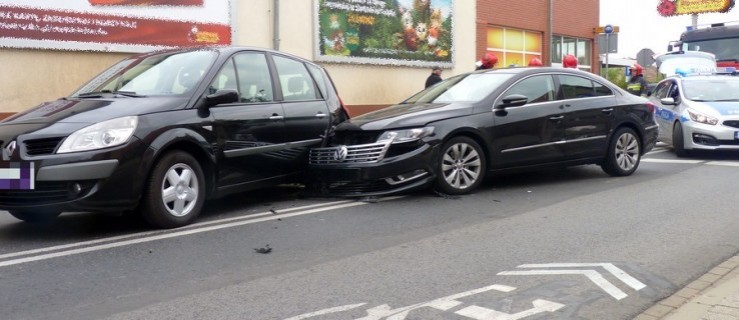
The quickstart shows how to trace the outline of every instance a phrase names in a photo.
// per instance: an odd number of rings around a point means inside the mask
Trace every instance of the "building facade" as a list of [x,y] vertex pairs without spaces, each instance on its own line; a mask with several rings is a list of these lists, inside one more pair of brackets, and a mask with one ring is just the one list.
[[[228,2],[232,44],[273,48],[319,62],[328,69],[344,102],[355,115],[396,103],[422,89],[426,78],[434,65],[442,65],[444,78],[473,70],[482,52],[491,51],[500,57],[498,66],[523,65],[533,56],[557,66],[563,53],[577,54],[582,69],[597,73],[598,67],[593,28],[599,25],[599,0],[552,0],[551,20],[549,6],[546,0],[519,0],[515,1],[493,0],[376,0],[369,1],[343,0],[248,0],[193,0],[192,3]],[[0,118],[66,95],[107,67],[132,53],[108,48],[89,50],[66,44],[63,49],[9,46],[8,30],[0,30],[0,69],[3,75],[0,79]],[[2,3],[12,0],[0,0],[0,11],[17,8]],[[356,44],[368,29],[375,37],[362,39],[362,45]],[[0,22],[10,25],[7,15],[0,15]],[[33,0],[29,4],[47,5],[47,1]],[[65,3],[81,2],[80,6],[87,5],[88,1],[71,0]],[[364,56],[359,50],[372,53]]]

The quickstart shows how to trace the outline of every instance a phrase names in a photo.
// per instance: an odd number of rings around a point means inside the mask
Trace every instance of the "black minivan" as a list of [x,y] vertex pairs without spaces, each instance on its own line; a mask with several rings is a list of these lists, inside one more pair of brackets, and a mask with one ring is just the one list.
[[30,222],[48,221],[63,212],[74,211],[112,213],[138,209],[147,222],[157,227],[170,228],[188,225],[198,216],[206,199],[296,180],[306,167],[308,149],[321,146],[329,128],[348,117],[328,73],[322,67],[307,60],[281,52],[251,47],[205,47],[199,48],[165,50],[137,55],[125,59],[104,71],[70,95],[14,115],[0,122],[0,141],[2,156],[0,160],[0,207],[19,219]]

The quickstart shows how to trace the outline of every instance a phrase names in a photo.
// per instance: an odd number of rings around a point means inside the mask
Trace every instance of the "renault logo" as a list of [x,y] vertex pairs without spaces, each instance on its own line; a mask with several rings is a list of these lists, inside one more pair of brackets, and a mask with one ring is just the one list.
[[5,148],[8,157],[12,156],[16,148],[16,141],[11,141]]
[[340,146],[334,151],[334,155],[333,156],[335,161],[344,161],[346,158],[348,154],[348,148],[345,146]]

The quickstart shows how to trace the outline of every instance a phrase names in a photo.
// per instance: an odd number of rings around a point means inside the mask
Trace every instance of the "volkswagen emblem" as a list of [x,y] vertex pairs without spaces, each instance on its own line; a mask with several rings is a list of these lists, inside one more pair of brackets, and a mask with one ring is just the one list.
[[348,154],[348,148],[345,146],[340,146],[334,151],[334,155],[333,156],[335,161],[344,161],[346,158]]
[[5,148],[8,157],[12,156],[16,148],[16,141],[11,141]]

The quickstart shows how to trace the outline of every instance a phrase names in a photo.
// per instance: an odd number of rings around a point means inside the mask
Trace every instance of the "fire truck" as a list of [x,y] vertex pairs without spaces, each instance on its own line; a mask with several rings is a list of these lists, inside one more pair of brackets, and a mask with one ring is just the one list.
[[739,70],[739,23],[734,22],[732,23],[724,23],[712,24],[708,27],[698,28],[686,31],[681,34],[680,40],[669,42],[667,52],[678,51],[700,51],[712,53],[716,56],[717,67],[735,67]]

